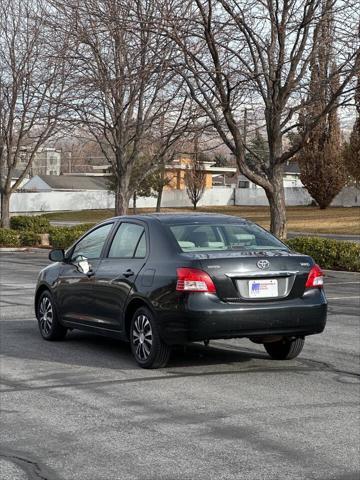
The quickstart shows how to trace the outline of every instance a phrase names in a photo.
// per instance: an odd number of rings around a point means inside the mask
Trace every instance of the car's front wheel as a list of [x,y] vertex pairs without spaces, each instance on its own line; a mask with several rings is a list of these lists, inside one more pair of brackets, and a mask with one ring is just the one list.
[[137,363],[144,368],[157,368],[164,367],[167,363],[170,356],[171,348],[163,342],[160,337],[157,325],[153,314],[147,307],[142,307],[137,309],[132,319],[130,330],[130,337],[131,349]]
[[65,327],[59,322],[54,301],[50,292],[45,290],[40,296],[37,303],[37,307],[36,311],[39,328],[41,334],[44,339],[49,340],[62,340],[65,336],[67,332],[67,328]]
[[264,343],[264,347],[270,357],[276,360],[289,360],[294,358],[298,356],[302,350],[304,345],[305,339],[300,337],[293,340],[285,339],[279,341],[268,343]]

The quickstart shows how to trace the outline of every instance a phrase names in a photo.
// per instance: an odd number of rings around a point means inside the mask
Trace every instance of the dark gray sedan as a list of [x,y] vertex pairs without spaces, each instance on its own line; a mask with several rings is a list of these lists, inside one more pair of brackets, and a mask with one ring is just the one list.
[[53,249],[48,257],[56,263],[40,271],[36,290],[35,307],[41,334],[46,340],[58,340],[64,338],[68,329],[82,329],[116,337],[129,341],[134,356],[139,365],[145,368],[154,368],[166,365],[172,346],[195,341],[246,337],[256,343],[262,343],[271,357],[278,360],[294,358],[302,351],[305,336],[322,332],[326,324],[327,304],[323,289],[323,273],[311,257],[290,251],[287,246],[256,224],[237,217],[221,215],[188,214],[183,215],[160,214],[111,218],[88,231],[66,251]]

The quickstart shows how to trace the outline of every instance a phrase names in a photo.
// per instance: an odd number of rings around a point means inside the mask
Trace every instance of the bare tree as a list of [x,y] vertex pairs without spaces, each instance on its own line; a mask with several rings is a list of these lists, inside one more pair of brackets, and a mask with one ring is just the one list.
[[188,166],[189,167],[185,173],[184,180],[187,194],[193,206],[195,211],[198,203],[203,195],[205,189],[206,183],[206,173],[202,164],[195,155],[191,162]]
[[[305,101],[310,103],[317,99],[309,96],[309,67],[318,38],[320,27],[325,18],[329,2],[318,0],[287,0],[245,1],[227,0],[199,0],[180,2],[172,1],[167,10],[167,33],[178,47],[180,59],[174,67],[185,81],[193,98],[208,117],[225,144],[235,156],[239,169],[248,179],[264,188],[270,205],[271,221],[271,231],[279,237],[286,238],[286,216],[283,181],[283,165],[305,145],[312,131],[324,116],[338,105],[347,102],[351,96],[352,79],[359,66],[359,47],[354,31],[356,20],[356,7],[354,2],[334,1],[335,30],[338,67],[332,74],[340,76],[339,87],[327,100],[322,111],[308,121],[297,144],[285,147],[284,137],[298,127],[298,113]],[[245,110],[263,111],[263,119],[270,153],[265,161],[253,152],[250,156],[245,153],[249,148],[244,141],[244,134],[241,124],[241,113]]]
[[166,172],[165,165],[162,165],[153,175],[153,188],[157,194],[156,211],[156,212],[160,212],[161,210],[161,205],[164,188],[172,184],[173,178],[172,176],[166,174]]
[[343,153],[345,166],[347,172],[350,176],[350,181],[355,183],[355,185],[359,187],[360,183],[360,70],[357,76],[357,88],[355,94],[356,118],[348,142],[345,144]]
[[[75,119],[89,130],[99,144],[114,173],[116,182],[115,201],[116,214],[125,214],[133,191],[131,184],[132,171],[137,163],[139,156],[145,154],[150,159],[147,167],[143,171],[143,177],[159,164],[166,152],[177,139],[183,130],[183,120],[189,103],[181,84],[173,82],[174,73],[169,68],[173,48],[166,37],[159,35],[154,25],[162,20],[154,2],[147,0],[72,0],[65,2],[53,0],[58,13],[58,26],[71,36],[74,45],[73,62],[73,72],[77,94],[72,103]],[[162,140],[148,148],[155,131],[162,131]],[[167,117],[166,128],[160,128],[164,117]]]
[[60,100],[66,92],[65,46],[56,45],[57,53],[56,58],[44,20],[47,14],[45,4],[39,0],[0,0],[0,28],[1,32],[0,43],[0,179],[1,201],[1,226],[9,227],[10,195],[17,189],[29,171],[33,160],[38,150],[56,131],[62,111]]
[[66,129],[66,135],[61,138],[57,137],[55,141],[51,144],[62,152],[61,165],[61,173],[89,173],[94,172],[94,166],[102,166],[106,169],[108,166],[107,161],[102,152],[98,144],[90,134],[84,130],[74,129]]

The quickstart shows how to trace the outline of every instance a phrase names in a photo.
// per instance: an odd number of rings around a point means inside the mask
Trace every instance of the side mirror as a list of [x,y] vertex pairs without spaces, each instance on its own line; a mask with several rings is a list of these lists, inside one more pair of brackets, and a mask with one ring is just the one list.
[[49,259],[54,262],[63,262],[65,258],[65,254],[63,249],[54,249],[49,252]]

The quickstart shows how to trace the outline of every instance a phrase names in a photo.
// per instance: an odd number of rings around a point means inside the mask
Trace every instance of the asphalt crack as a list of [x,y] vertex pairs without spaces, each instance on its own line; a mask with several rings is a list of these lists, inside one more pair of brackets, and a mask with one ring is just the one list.
[[0,448],[0,457],[14,464],[24,471],[28,477],[29,480],[60,480],[60,477],[54,472],[37,460],[37,461],[31,459],[22,453],[13,450],[5,449]]

